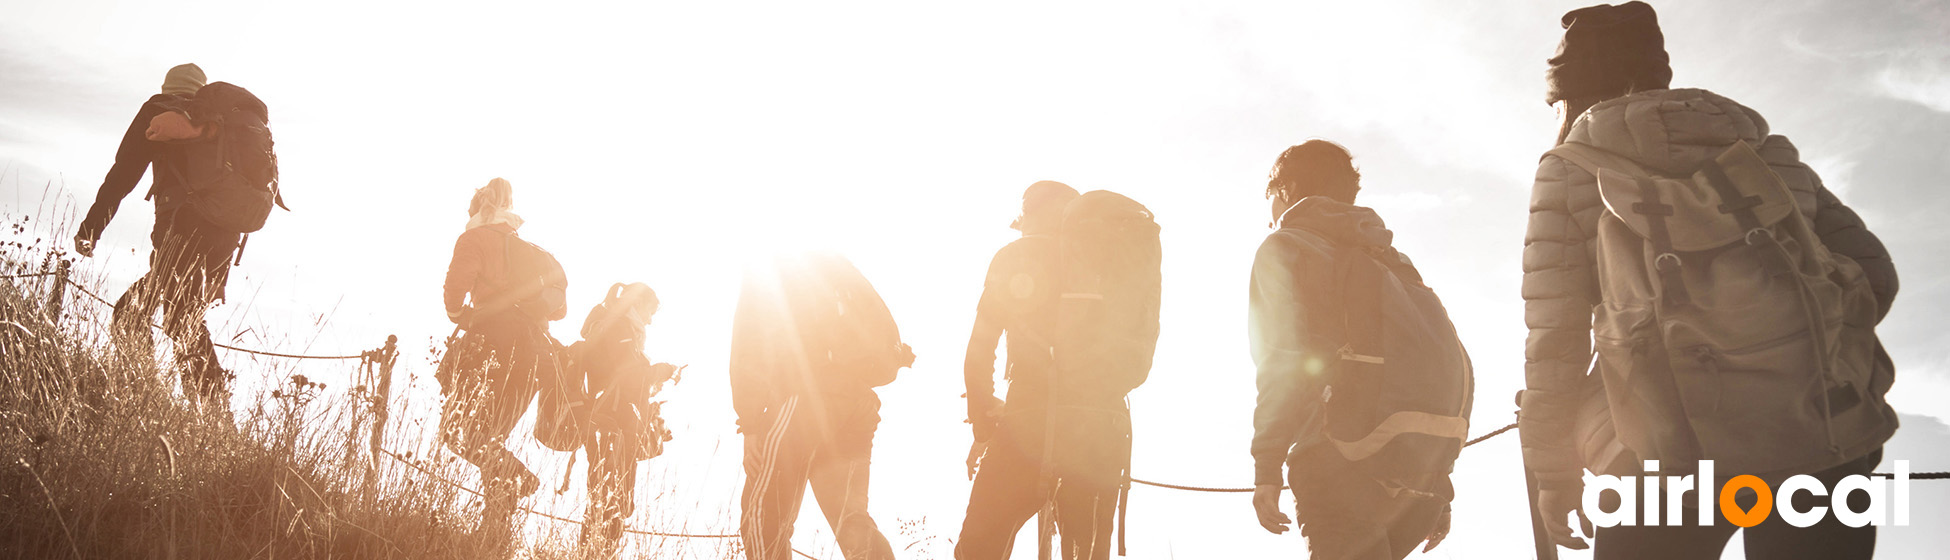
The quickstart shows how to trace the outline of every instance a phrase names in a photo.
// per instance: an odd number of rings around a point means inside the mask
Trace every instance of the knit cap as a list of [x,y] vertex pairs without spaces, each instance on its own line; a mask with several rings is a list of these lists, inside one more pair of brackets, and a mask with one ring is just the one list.
[[1567,99],[1595,97],[1604,99],[1635,91],[1668,88],[1672,74],[1655,10],[1640,0],[1617,5],[1602,4],[1574,10],[1564,15],[1561,21],[1565,34],[1554,56],[1549,59],[1546,80],[1548,84],[1547,103],[1552,104]]
[[169,70],[161,87],[161,93],[188,96],[193,95],[207,83],[207,78],[203,70],[195,64],[184,64],[173,67]]

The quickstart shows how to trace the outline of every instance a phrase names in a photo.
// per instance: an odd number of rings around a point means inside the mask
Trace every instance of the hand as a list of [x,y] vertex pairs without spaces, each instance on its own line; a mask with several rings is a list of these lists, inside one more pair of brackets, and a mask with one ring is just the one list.
[[153,141],[166,141],[195,139],[201,137],[204,132],[202,127],[193,125],[187,115],[179,112],[171,111],[160,114],[153,118],[145,133],[147,139]]
[[472,330],[471,326],[474,310],[471,306],[463,306],[458,313],[453,313],[449,315],[450,320],[458,326],[462,330]]
[[987,441],[975,441],[971,446],[966,459],[965,464],[967,468],[967,476],[972,481],[977,472],[980,460],[985,453],[988,446]]
[[1568,514],[1575,513],[1580,522],[1582,534],[1588,537],[1594,535],[1593,525],[1582,510],[1582,488],[1572,488],[1570,489],[1545,489],[1539,491],[1537,507],[1548,535],[1555,544],[1574,550],[1583,550],[1590,546],[1585,540],[1574,535],[1568,521]]
[[75,252],[83,257],[92,257],[95,249],[96,241],[78,235],[74,240],[74,244]]
[[1292,522],[1290,518],[1280,510],[1279,503],[1282,496],[1282,489],[1280,484],[1261,484],[1254,487],[1253,503],[1260,525],[1268,531],[1275,534],[1281,534],[1290,529],[1288,525]]
[[1429,552],[1436,548],[1448,536],[1451,526],[1451,512],[1446,506],[1439,516],[1434,527],[1426,538],[1427,543],[1422,550],[1423,553]]

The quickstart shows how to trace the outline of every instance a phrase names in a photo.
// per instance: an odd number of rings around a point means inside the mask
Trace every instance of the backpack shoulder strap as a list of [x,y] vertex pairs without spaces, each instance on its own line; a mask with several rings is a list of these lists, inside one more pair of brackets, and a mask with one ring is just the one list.
[[1343,345],[1336,350],[1340,361],[1384,365],[1386,358],[1382,355],[1383,331],[1381,292],[1383,265],[1362,247],[1337,246],[1333,252],[1339,281],[1339,310],[1341,317]]

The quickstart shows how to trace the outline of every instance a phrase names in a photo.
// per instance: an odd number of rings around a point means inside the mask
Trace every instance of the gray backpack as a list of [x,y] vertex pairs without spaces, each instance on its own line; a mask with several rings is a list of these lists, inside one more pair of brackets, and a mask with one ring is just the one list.
[[1784,182],[1750,145],[1738,142],[1688,176],[1654,174],[1627,158],[1589,145],[1566,143],[1549,152],[1595,175],[1606,209],[1594,238],[1601,303],[1594,310],[1593,332],[1598,365],[1617,436],[1643,459],[1664,460],[1669,472],[1683,472],[1700,459],[1715,459],[1720,473],[1762,475],[1814,471],[1841,463],[1881,445],[1882,438],[1860,438],[1889,422],[1873,404],[1888,387],[1875,387],[1875,372],[1877,305],[1861,267],[1848,257],[1830,252],[1817,236]]

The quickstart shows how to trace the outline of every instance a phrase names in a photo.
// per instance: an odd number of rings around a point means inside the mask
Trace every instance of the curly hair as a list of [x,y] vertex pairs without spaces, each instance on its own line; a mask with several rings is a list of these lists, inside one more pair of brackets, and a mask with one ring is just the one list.
[[1352,157],[1345,147],[1331,141],[1315,138],[1291,147],[1282,152],[1269,174],[1266,196],[1270,198],[1284,192],[1294,201],[1310,196],[1326,196],[1342,202],[1352,204],[1359,190],[1360,171],[1352,162]]

